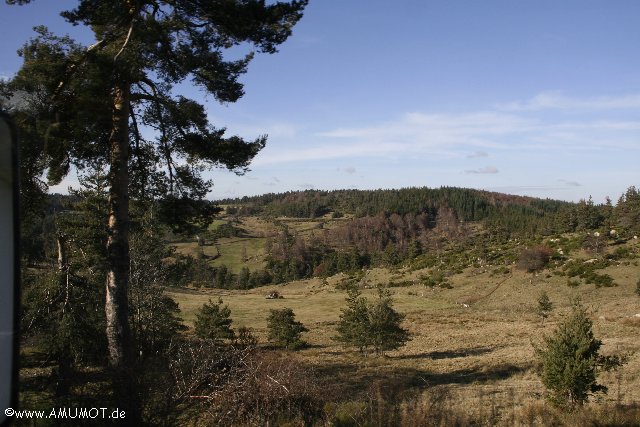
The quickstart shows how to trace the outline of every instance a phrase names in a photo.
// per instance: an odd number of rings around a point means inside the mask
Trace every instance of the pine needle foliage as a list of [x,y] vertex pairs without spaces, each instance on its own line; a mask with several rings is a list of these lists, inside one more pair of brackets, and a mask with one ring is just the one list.
[[370,347],[379,355],[387,351],[395,350],[403,346],[410,338],[408,331],[402,328],[401,324],[405,316],[394,309],[390,291],[382,287],[378,288],[378,297],[374,302],[370,302],[369,302],[354,285],[348,289],[347,307],[343,309],[337,329],[338,335],[333,339],[345,345],[358,348],[362,352],[366,352]]
[[304,347],[307,343],[301,339],[301,334],[309,330],[300,322],[295,320],[295,315],[292,309],[288,308],[281,309],[271,309],[267,320],[268,334],[268,340],[279,346],[295,350]]
[[572,409],[585,403],[590,395],[600,392],[606,393],[608,388],[597,382],[598,373],[602,370],[614,369],[624,364],[625,358],[616,356],[602,356],[599,351],[603,343],[594,337],[592,321],[588,317],[587,312],[580,302],[576,301],[572,309],[570,316],[563,321],[552,335],[544,338],[544,347],[535,349],[542,366],[541,378],[549,393],[548,398],[554,405]]
[[405,317],[404,315],[396,311],[393,307],[393,301],[391,296],[391,292],[387,289],[380,287],[378,290],[378,297],[374,304],[369,308],[369,317],[371,342],[376,354],[384,354],[384,352],[397,349],[403,346],[410,338],[408,331],[400,326]]
[[539,297],[537,301],[538,305],[536,310],[538,315],[541,317],[543,323],[549,315],[553,309],[553,304],[550,299],[546,292],[542,292]]
[[338,335],[334,337],[335,340],[344,344],[344,345],[356,347],[363,353],[370,344],[370,336],[369,307],[367,299],[363,297],[357,287],[352,286],[347,289],[348,294],[346,299],[347,307],[343,309],[337,329]]
[[232,320],[230,316],[231,312],[227,305],[223,305],[223,301],[219,298],[217,302],[210,301],[202,306],[200,310],[196,313],[196,319],[194,323],[196,335],[201,338],[213,341],[220,344],[223,340],[229,339],[233,339],[235,335],[231,327]]

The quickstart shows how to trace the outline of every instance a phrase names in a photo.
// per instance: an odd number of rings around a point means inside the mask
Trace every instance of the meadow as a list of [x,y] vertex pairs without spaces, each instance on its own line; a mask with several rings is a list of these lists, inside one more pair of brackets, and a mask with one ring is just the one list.
[[[603,342],[602,354],[630,354],[627,364],[619,371],[600,374],[600,382],[609,388],[609,393],[592,399],[589,408],[594,411],[611,406],[637,407],[640,397],[640,299],[634,292],[640,272],[637,261],[617,261],[600,272],[611,276],[618,286],[601,288],[589,283],[570,288],[565,276],[559,274],[563,265],[559,263],[535,275],[516,269],[514,265],[503,266],[475,265],[461,270],[447,278],[452,288],[428,287],[419,281],[430,271],[403,267],[396,269],[375,268],[365,271],[359,279],[365,296],[373,298],[376,285],[402,284],[391,288],[395,308],[406,316],[403,326],[410,331],[412,338],[404,347],[380,357],[364,355],[333,340],[346,295],[339,285],[350,277],[343,273],[325,279],[316,278],[246,290],[227,290],[195,288],[171,289],[168,294],[178,302],[186,324],[191,326],[198,308],[210,299],[222,298],[231,310],[234,328],[249,327],[258,338],[261,345],[268,347],[266,321],[270,309],[289,307],[310,331],[303,336],[309,345],[293,355],[324,379],[338,385],[340,398],[350,414],[365,410],[359,405],[376,395],[378,400],[397,403],[404,396],[424,396],[413,402],[424,402],[411,409],[405,401],[399,410],[427,413],[423,405],[446,401],[446,410],[492,424],[510,424],[545,425],[552,410],[544,400],[545,390],[537,372],[539,368],[534,350],[569,312],[574,298],[579,297],[588,310],[594,325],[595,336]],[[553,311],[544,322],[536,312],[537,298],[545,291],[553,302]],[[228,248],[220,241],[222,252],[234,253],[241,240],[236,240]],[[283,299],[265,299],[266,294],[276,288]],[[306,232],[315,228],[297,222],[295,227]],[[638,242],[633,240],[628,247],[637,253],[640,249]],[[584,253],[576,253],[578,260],[589,257]],[[579,416],[571,422],[581,423]]]

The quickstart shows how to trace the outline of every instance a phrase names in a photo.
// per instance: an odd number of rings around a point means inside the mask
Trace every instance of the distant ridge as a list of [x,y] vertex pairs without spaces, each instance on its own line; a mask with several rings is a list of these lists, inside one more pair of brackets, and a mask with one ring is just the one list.
[[402,215],[410,213],[435,213],[440,209],[445,207],[453,210],[458,218],[464,221],[479,221],[499,214],[503,215],[513,211],[528,215],[541,216],[557,212],[575,204],[570,202],[507,194],[466,188],[451,187],[429,188],[424,186],[396,189],[359,190],[351,189],[326,191],[322,190],[308,190],[279,193],[269,193],[257,196],[217,200],[219,204],[243,207],[256,213],[295,217],[314,218],[333,212],[361,217],[375,215],[381,212],[394,213]]

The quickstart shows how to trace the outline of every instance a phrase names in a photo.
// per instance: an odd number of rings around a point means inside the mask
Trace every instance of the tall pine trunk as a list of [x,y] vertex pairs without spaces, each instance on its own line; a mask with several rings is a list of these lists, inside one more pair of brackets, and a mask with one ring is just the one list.
[[109,362],[113,377],[114,400],[120,409],[126,411],[126,419],[132,426],[139,416],[136,381],[134,374],[134,360],[131,335],[128,319],[129,246],[129,195],[128,191],[129,177],[128,165],[129,147],[128,121],[129,117],[129,84],[116,82],[112,91],[112,129],[110,137],[110,169],[108,177],[110,187],[108,206],[107,275],[105,308],[106,316],[106,334],[108,342]]

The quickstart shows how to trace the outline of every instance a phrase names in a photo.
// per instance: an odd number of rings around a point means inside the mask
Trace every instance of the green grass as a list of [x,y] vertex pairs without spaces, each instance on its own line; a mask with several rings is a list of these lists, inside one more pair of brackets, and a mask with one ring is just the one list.
[[[244,237],[236,237],[234,238],[223,238],[218,240],[218,245],[220,249],[221,256],[212,261],[212,265],[217,266],[224,264],[234,273],[238,273],[242,268],[246,266],[252,271],[264,268],[265,252],[264,248],[265,246],[266,238]],[[246,251],[247,260],[243,260],[243,255]]]
[[228,223],[228,221],[223,219],[216,219],[209,225],[208,230],[212,231],[217,229],[220,225],[223,225]]

